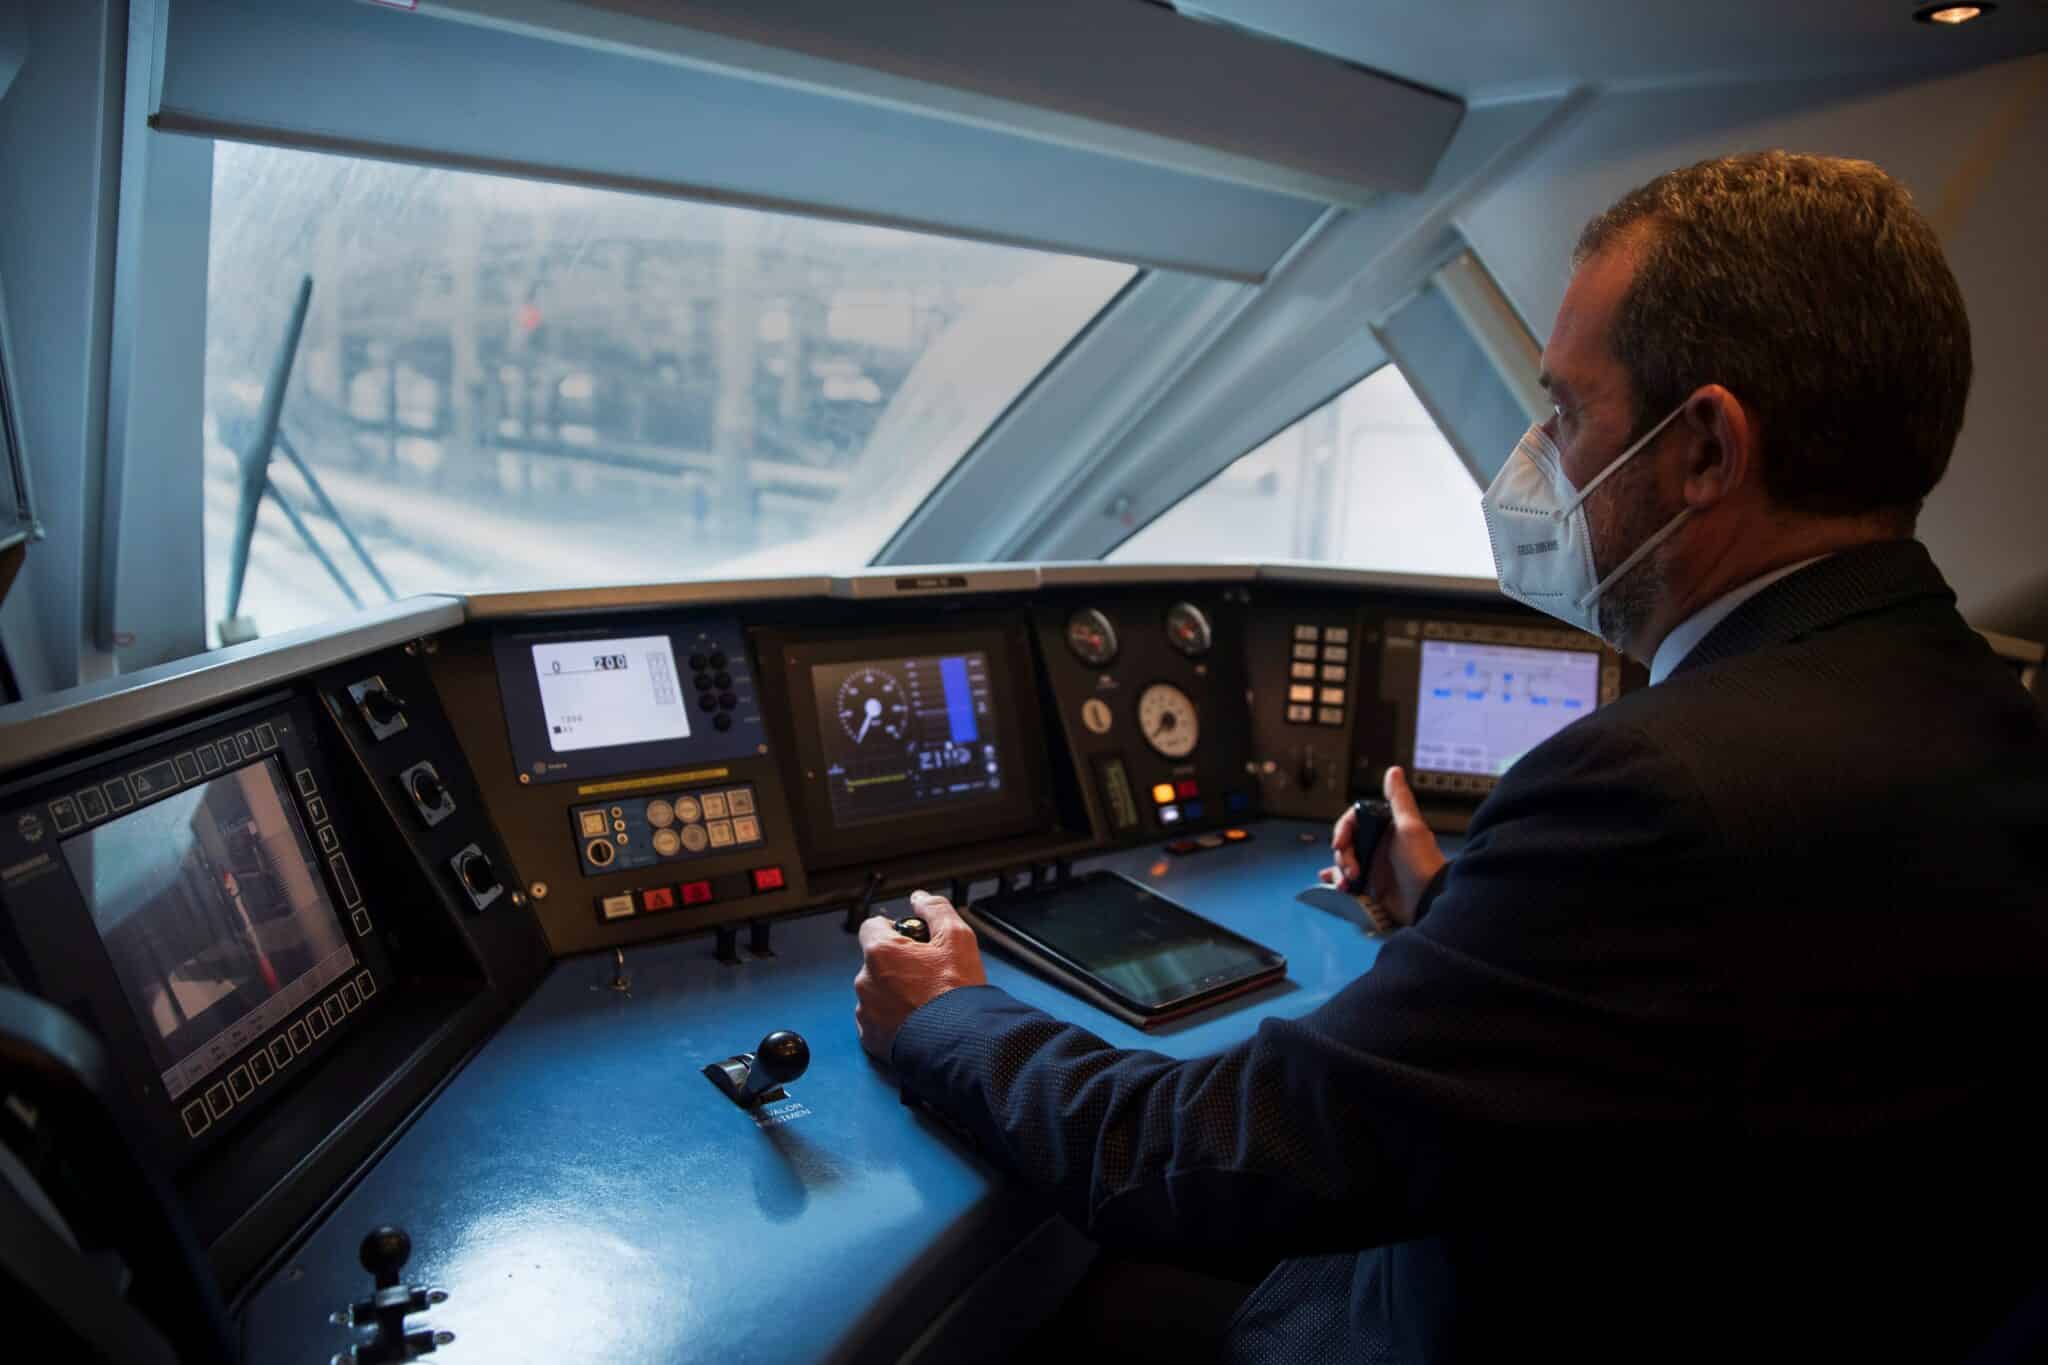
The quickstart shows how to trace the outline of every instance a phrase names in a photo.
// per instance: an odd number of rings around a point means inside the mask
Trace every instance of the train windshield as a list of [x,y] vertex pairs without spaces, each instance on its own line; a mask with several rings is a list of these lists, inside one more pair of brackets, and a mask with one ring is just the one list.
[[[206,337],[205,516],[208,622],[224,617],[244,471],[268,449],[272,508],[259,515],[236,610],[269,636],[396,593],[814,572],[867,562],[991,424],[1138,272],[1125,264],[702,202],[224,142],[215,147]],[[271,442],[266,394],[281,390]],[[300,292],[308,291],[302,326],[292,326]]]

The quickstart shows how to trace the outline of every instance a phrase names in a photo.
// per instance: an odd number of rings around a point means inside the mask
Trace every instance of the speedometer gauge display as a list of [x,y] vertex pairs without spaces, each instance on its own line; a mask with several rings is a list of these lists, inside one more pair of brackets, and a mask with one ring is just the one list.
[[1139,727],[1149,745],[1162,756],[1172,760],[1184,759],[1193,752],[1199,737],[1199,721],[1194,702],[1179,688],[1167,683],[1158,683],[1147,687],[1140,695],[1137,705]]

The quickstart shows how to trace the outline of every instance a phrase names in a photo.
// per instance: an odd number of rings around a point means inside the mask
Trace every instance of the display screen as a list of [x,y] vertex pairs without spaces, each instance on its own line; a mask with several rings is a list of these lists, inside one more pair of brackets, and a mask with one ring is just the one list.
[[66,840],[62,848],[170,1097],[175,1100],[248,1044],[256,1041],[357,963],[275,761],[265,759]]
[[1189,995],[1214,990],[1283,965],[1278,955],[1215,924],[1121,876],[1096,872],[1039,895],[1001,898],[977,905],[976,912],[1052,951],[1143,1009],[1159,1008]]
[[690,734],[688,709],[680,687],[672,643],[666,635],[535,644],[532,653],[549,745],[555,753],[688,738]]
[[955,654],[816,664],[810,669],[833,825],[841,829],[1003,800],[1007,760],[998,737],[997,702],[987,654],[978,650]]
[[1507,771],[1521,756],[1594,707],[1599,694],[1600,657],[1595,653],[1448,641],[1424,641],[1418,687],[1414,763],[1419,770],[1499,776]]

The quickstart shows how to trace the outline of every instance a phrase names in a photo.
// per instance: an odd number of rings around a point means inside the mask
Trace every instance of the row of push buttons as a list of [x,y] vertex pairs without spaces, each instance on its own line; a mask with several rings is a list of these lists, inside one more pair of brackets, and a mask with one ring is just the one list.
[[692,680],[698,692],[698,703],[701,710],[713,716],[714,727],[721,731],[729,730],[733,723],[731,714],[739,704],[732,675],[727,671],[729,660],[723,652],[715,651],[708,654],[698,653],[690,655],[688,662],[693,674]]
[[242,1062],[180,1110],[181,1118],[189,1137],[196,1139],[290,1065],[299,1056],[307,1052],[331,1028],[359,1009],[377,993],[376,981],[368,970],[361,970]]
[[[1180,779],[1174,782],[1160,782],[1150,789],[1160,825],[1175,825],[1183,821],[1196,822],[1206,818],[1206,807],[1198,782],[1193,779]],[[1249,797],[1242,791],[1232,791],[1224,794],[1225,805],[1230,814],[1241,815],[1250,808]]]
[[1499,780],[1494,775],[1445,773],[1429,771],[1417,771],[1411,775],[1412,785],[1427,790],[1484,793],[1492,791]]
[[190,749],[49,802],[49,815],[60,837],[223,772],[225,768],[276,750],[279,743],[274,726],[266,722]]
[[367,911],[363,906],[361,893],[345,855],[341,850],[338,835],[331,824],[328,810],[317,789],[316,780],[310,768],[300,768],[294,775],[295,784],[306,804],[316,837],[342,896],[344,909],[350,911],[351,922],[358,935],[369,935],[373,926]]
[[645,834],[655,854],[663,858],[762,843],[765,837],[758,815],[754,790],[750,786],[714,791],[701,791],[651,799],[631,815],[625,805],[579,808],[576,813],[579,834],[585,842],[584,855],[590,865],[599,868],[610,866],[634,841],[633,823],[645,823]]
[[1320,626],[1312,624],[1296,624],[1293,633],[1286,716],[1288,723],[1339,726],[1344,724],[1348,681],[1350,633],[1349,626]]
[[788,882],[780,865],[770,865],[746,872],[670,885],[662,885],[597,897],[597,908],[600,920],[611,921],[693,907],[784,890]]

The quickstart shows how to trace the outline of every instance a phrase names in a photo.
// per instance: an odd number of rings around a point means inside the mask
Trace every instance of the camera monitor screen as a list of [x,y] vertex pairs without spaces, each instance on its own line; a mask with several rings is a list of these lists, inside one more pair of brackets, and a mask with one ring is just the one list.
[[66,841],[62,848],[171,1099],[176,1099],[331,983],[349,973],[357,963],[275,761],[266,759],[181,792]]
[[1601,659],[1597,653],[1454,641],[1424,640],[1417,692],[1414,766],[1420,770],[1498,776],[1505,773],[1522,755],[1598,705]]

